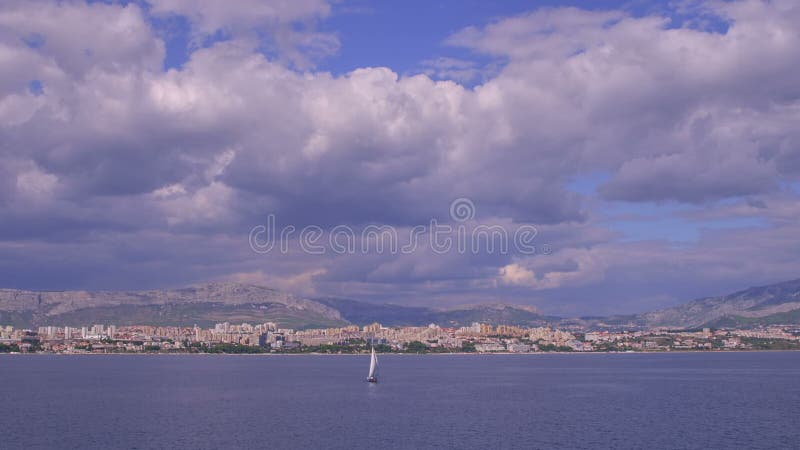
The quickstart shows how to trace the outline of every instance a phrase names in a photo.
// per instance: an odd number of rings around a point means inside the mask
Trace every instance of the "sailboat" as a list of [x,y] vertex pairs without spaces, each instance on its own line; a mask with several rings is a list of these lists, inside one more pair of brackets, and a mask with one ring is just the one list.
[[373,345],[371,353],[371,358],[369,372],[367,379],[368,382],[373,383],[377,383],[378,379],[377,380],[377,375],[378,363],[376,354]]

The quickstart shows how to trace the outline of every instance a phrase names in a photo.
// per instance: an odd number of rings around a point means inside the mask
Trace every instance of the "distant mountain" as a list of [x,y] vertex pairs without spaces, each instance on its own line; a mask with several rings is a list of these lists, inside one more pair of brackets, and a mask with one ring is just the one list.
[[343,318],[352,323],[362,325],[377,322],[389,326],[418,326],[433,323],[441,326],[452,327],[468,326],[475,322],[494,324],[503,324],[525,326],[542,326],[559,320],[555,318],[542,316],[535,308],[527,306],[502,304],[489,304],[465,306],[448,309],[438,309],[423,307],[403,306],[391,304],[377,304],[347,299],[327,298],[319,298],[314,300],[338,310]]
[[272,321],[284,326],[297,328],[339,326],[346,324],[337,310],[322,304],[261,286],[233,283],[211,283],[179,289],[124,292],[101,291],[97,292],[81,291],[43,292],[0,289],[0,324],[10,324],[16,327],[31,327],[49,325],[67,325],[74,326],[98,323],[124,325],[142,324],[165,325],[197,325],[205,327],[224,321],[239,323],[243,322],[258,323]]
[[447,326],[467,326],[475,322],[484,323],[495,325],[501,324],[531,327],[547,326],[557,322],[559,318],[543,316],[534,307],[519,305],[512,305],[500,303],[474,305],[439,311],[435,323]]
[[382,304],[339,298],[314,298],[315,301],[337,310],[343,319],[354,324],[364,325],[376,322],[389,326],[406,326],[423,324],[427,325],[436,319],[435,310],[423,307],[402,306],[391,304]]
[[48,325],[66,325],[75,326],[100,324],[132,325],[141,324],[209,327],[218,322],[249,323],[275,322],[284,328],[323,328],[352,324],[363,325],[376,322],[389,326],[423,326],[431,323],[448,327],[468,326],[474,322],[534,327],[545,326],[620,329],[723,327],[747,327],[770,324],[800,324],[800,279],[767,286],[755,287],[725,296],[698,299],[682,305],[642,314],[605,317],[560,318],[542,315],[533,307],[497,303],[457,307],[448,309],[373,303],[346,299],[329,298],[305,299],[262,286],[234,283],[210,283],[179,289],[121,292],[103,291],[97,292],[79,291],[46,292],[0,289],[0,324],[18,327],[34,327]]
[[634,316],[634,322],[650,327],[665,327],[686,328],[706,326],[711,327],[745,327],[757,325],[780,324],[800,324],[800,279],[770,285],[750,288],[725,296],[703,298],[677,306]]
[[218,322],[251,323],[275,322],[284,327],[296,328],[329,327],[351,324],[362,325],[377,322],[390,326],[423,326],[432,323],[451,327],[467,326],[474,322],[528,326],[540,326],[548,323],[554,319],[542,316],[533,307],[499,304],[466,306],[449,309],[441,309],[383,304],[333,298],[309,300],[262,286],[234,283],[210,283],[179,289],[139,291],[70,291],[46,292],[0,289],[0,324],[26,328],[50,325],[84,326],[97,323],[123,325],[148,324],[166,326],[187,326],[196,324],[202,327],[209,327]]
[[17,327],[35,327],[49,325],[83,326],[97,323],[123,325],[147,324],[167,326],[186,326],[196,324],[202,327],[209,327],[218,322],[249,323],[275,322],[284,327],[301,328],[342,326],[350,323],[361,325],[377,322],[390,326],[419,326],[433,323],[443,326],[465,326],[475,322],[531,326],[544,325],[548,320],[531,307],[497,304],[467,306],[444,310],[431,308],[381,304],[342,299],[302,299],[289,294],[261,286],[233,283],[210,283],[179,289],[139,291],[70,291],[46,292],[0,289],[0,324],[8,324]]

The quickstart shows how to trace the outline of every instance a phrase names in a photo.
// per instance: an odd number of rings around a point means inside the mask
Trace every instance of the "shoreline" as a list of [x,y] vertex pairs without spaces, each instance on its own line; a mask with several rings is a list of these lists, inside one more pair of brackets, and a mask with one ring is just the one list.
[[[800,349],[772,350],[760,350],[745,349],[741,350],[693,350],[644,352],[638,351],[620,352],[483,352],[411,353],[380,353],[381,357],[390,356],[486,356],[507,356],[511,355],[528,356],[561,355],[641,355],[674,354],[724,354],[747,353],[771,353],[782,352],[787,353],[800,352]],[[288,357],[311,356],[342,357],[350,357],[369,356],[369,353],[242,353],[168,353],[164,352],[144,353],[59,353],[36,352],[38,353],[0,353],[0,357],[7,356],[23,356],[27,357],[46,356],[153,356],[161,357],[166,356],[182,356],[211,357],[226,356],[249,357]]]

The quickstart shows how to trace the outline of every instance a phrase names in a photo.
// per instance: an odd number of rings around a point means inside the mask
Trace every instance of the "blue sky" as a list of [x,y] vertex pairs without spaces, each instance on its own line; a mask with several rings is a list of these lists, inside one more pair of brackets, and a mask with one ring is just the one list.
[[[320,24],[318,29],[338,35],[342,48],[334,55],[320,61],[316,68],[340,75],[361,67],[380,66],[390,67],[402,74],[419,73],[423,61],[444,57],[473,60],[483,64],[491,60],[484,55],[447,44],[447,39],[456,32],[470,26],[479,26],[508,17],[544,8],[574,7],[589,10],[623,10],[634,16],[640,16],[656,12],[670,18],[673,26],[680,26],[693,17],[667,7],[661,2],[626,0],[598,0],[590,2],[551,0],[510,0],[501,2],[442,0],[429,1],[419,0],[375,2],[356,0],[333,3],[331,15]],[[165,19],[154,19],[153,23],[165,39],[167,52],[164,64],[166,68],[180,67],[188,60],[191,50],[191,25],[185,17],[175,16]],[[229,37],[221,33],[204,40],[204,46]],[[727,25],[723,20],[711,25],[721,32]],[[144,8],[148,7],[146,2],[139,2]]]
[[[28,2],[13,0],[0,5],[0,44],[8,69],[0,77],[0,286],[33,289],[130,289],[179,286],[217,279],[264,284],[305,296],[336,296],[414,304],[451,304],[502,301],[527,303],[550,313],[584,314],[646,311],[692,298],[795,277],[800,249],[795,241],[800,177],[797,83],[800,8],[791,0],[690,1],[396,1],[384,2],[305,0],[266,2],[257,0],[176,2],[172,0]],[[339,226],[387,225],[406,232],[433,219],[455,223],[447,212],[455,199],[468,199],[478,212],[470,226],[496,225],[511,233],[524,226],[537,228],[536,243],[548,254],[432,254],[429,248],[406,254],[310,255],[296,250],[287,254],[257,254],[247,245],[249,233],[273,213],[283,225],[318,227],[327,234]]]
[[[320,29],[338,35],[341,42],[341,49],[337,54],[325,59],[318,65],[319,69],[341,74],[360,67],[385,66],[390,67],[400,73],[413,73],[418,70],[422,61],[443,56],[462,58],[481,58],[469,51],[448,46],[445,42],[448,37],[465,27],[485,24],[491,21],[526,12],[536,8],[568,6],[585,6],[586,2],[550,1],[519,1],[487,2],[475,0],[459,1],[432,1],[412,0],[379,2],[361,1],[344,1],[333,4],[332,14],[320,25]],[[165,67],[180,67],[189,58],[190,25],[184,17],[173,17],[166,21],[158,21],[158,27],[164,29],[168,51]],[[596,1],[589,4],[590,9],[625,8],[632,11],[638,10],[630,2],[614,1]],[[224,37],[218,36],[205,42],[209,44]]]

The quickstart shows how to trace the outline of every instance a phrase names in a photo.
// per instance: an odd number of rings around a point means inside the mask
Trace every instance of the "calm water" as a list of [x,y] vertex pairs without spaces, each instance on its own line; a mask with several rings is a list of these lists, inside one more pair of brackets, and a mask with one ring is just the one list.
[[800,352],[794,353],[656,354],[580,355],[382,356],[382,378],[377,386],[363,382],[368,366],[368,356],[0,356],[0,448],[246,448],[697,448],[800,448]]

